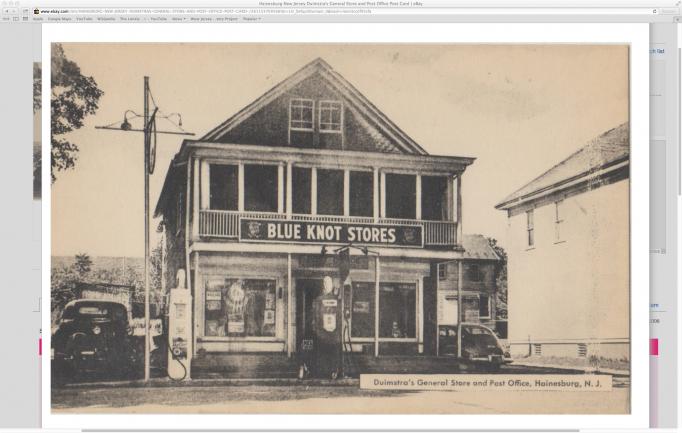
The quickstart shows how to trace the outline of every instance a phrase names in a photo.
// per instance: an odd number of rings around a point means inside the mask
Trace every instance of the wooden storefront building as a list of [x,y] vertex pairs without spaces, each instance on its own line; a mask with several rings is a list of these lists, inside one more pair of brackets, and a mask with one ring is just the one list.
[[436,354],[439,264],[465,258],[462,242],[462,176],[474,158],[430,155],[321,58],[300,69],[200,139],[185,140],[170,165],[155,213],[163,218],[167,251],[167,285],[172,288],[177,270],[188,269],[186,285],[192,292],[193,353],[198,354],[240,354],[247,357],[267,355],[294,359],[310,326],[310,305],[328,275],[340,287],[338,248],[350,244],[350,291],[347,305],[350,313],[343,325],[353,351],[370,356]]

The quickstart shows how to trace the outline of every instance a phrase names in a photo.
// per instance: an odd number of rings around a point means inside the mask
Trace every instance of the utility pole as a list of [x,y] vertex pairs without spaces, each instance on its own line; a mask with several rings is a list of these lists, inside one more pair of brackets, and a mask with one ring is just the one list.
[[[148,382],[150,378],[150,351],[151,347],[150,324],[150,237],[151,215],[149,207],[150,195],[149,191],[150,175],[154,171],[156,147],[156,134],[193,135],[193,133],[172,131],[156,131],[156,116],[159,109],[156,105],[150,116],[150,96],[149,77],[144,75],[143,90],[143,129],[133,129],[127,119],[128,109],[124,114],[124,119],[118,128],[110,126],[96,126],[95,129],[104,129],[143,132],[144,142],[144,235],[145,242],[144,263],[144,286],[145,290],[144,303],[145,352],[144,357],[144,381]],[[169,116],[164,116],[167,120]],[[179,114],[175,113],[181,119]],[[180,128],[182,124],[180,119]]]
[[150,296],[149,277],[149,270],[150,242],[149,229],[150,225],[149,198],[150,137],[150,132],[149,127],[150,123],[149,112],[149,76],[144,76],[144,112],[143,116],[144,122],[144,205],[145,222],[144,227],[145,245],[144,276],[145,292],[144,318],[145,330],[145,346],[144,369],[144,381],[147,382],[150,377],[150,349],[151,345],[150,336],[150,309],[149,300]]

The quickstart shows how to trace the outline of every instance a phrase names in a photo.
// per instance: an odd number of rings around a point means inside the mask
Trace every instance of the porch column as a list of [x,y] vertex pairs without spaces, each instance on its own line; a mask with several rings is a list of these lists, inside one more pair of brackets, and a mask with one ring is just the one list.
[[418,301],[417,309],[418,343],[418,351],[420,354],[424,352],[424,327],[425,323],[424,304],[424,293],[425,289],[422,278],[418,278],[416,282]]
[[344,170],[343,185],[344,183],[343,195],[343,212],[344,216],[350,216],[350,172],[347,168]]
[[384,172],[380,172],[380,214],[381,218],[386,218],[386,176]]
[[375,258],[375,319],[374,346],[374,352],[376,358],[379,354],[379,311],[380,289],[380,259],[378,255]]
[[210,208],[210,166],[208,162],[204,160],[201,161],[200,180],[200,206],[201,210],[205,210]]
[[293,194],[292,187],[293,183],[292,178],[292,163],[288,162],[286,166],[286,214],[287,218],[290,218],[292,214],[292,192]]
[[292,356],[294,349],[293,320],[293,298],[292,275],[292,260],[291,253],[287,253],[287,258],[287,326],[287,353],[288,357]]
[[[197,355],[197,341],[199,337],[204,335],[205,331],[204,326],[205,326],[203,306],[204,306],[204,289],[202,276],[200,272],[199,261],[199,251],[193,253],[194,259],[194,294],[193,292],[194,300],[194,328],[192,338],[192,351],[193,355]],[[189,268],[187,274],[191,275]]]
[[450,209],[451,215],[451,219],[454,223],[459,221],[458,216],[458,211],[457,194],[458,176],[453,176],[449,186],[450,196],[450,203],[451,207]]
[[[190,157],[187,164],[185,199],[185,208],[184,215],[185,233],[190,234],[190,198],[191,192],[192,170],[192,157]],[[190,272],[191,264],[191,259],[189,250],[190,240],[190,235],[185,235],[185,252],[186,286],[191,292],[193,285]]]
[[200,159],[194,159],[193,174],[192,180],[193,184],[191,201],[192,209],[192,239],[199,239],[199,218],[200,184]]
[[456,232],[456,244],[461,245],[462,241],[462,227],[462,196],[461,192],[462,182],[462,174],[459,174],[456,179],[457,184],[456,187],[456,199],[454,200],[456,208],[456,219],[457,223]]
[[373,171],[373,212],[374,222],[377,223],[380,216],[380,204],[379,199],[380,201],[379,182],[380,182],[379,175],[379,170],[375,167]]
[[239,162],[238,167],[238,211],[243,213],[244,209],[244,164]]
[[311,173],[311,215],[317,215],[317,168],[312,166]]
[[454,222],[456,218],[455,216],[455,212],[454,197],[455,193],[454,186],[454,182],[455,176],[450,176],[452,177],[448,177],[448,181],[446,184],[446,199],[447,221]]
[[420,174],[417,174],[416,177],[416,211],[415,215],[417,220],[422,220],[422,178]]
[[278,168],[277,188],[278,200],[277,204],[278,214],[284,213],[284,199],[285,195],[284,190],[284,166],[279,163]]

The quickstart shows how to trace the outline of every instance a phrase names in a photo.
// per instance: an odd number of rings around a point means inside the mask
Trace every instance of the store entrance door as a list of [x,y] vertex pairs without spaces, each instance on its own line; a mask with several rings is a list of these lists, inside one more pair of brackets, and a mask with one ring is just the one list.
[[297,351],[304,351],[308,348],[312,350],[310,345],[314,338],[313,321],[313,302],[321,293],[323,284],[321,279],[297,279],[296,284],[296,323]]

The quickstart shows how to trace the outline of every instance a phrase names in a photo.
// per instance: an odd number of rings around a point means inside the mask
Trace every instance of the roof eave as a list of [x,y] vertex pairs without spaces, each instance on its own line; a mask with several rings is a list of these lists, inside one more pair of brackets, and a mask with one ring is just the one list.
[[[473,163],[476,159],[475,157],[453,156],[425,154],[414,154],[341,150],[300,148],[288,146],[268,146],[253,144],[227,143],[221,143],[207,142],[199,140],[185,140],[183,144],[187,144],[185,154],[191,150],[208,149],[229,151],[231,149],[284,155],[287,154],[294,154],[316,156],[327,156],[331,157],[346,156],[361,158],[365,158],[372,156],[381,159],[439,161],[445,161],[459,164],[464,169]],[[180,158],[187,158],[186,154],[180,155],[179,151]]]
[[564,179],[551,185],[529,192],[520,197],[498,203],[495,208],[499,210],[507,210],[541,198],[558,191],[571,188],[580,183],[584,180],[592,176],[594,177],[603,176],[614,170],[618,169],[625,165],[629,165],[629,155],[624,156],[609,162],[595,169],[590,170],[569,178]]

